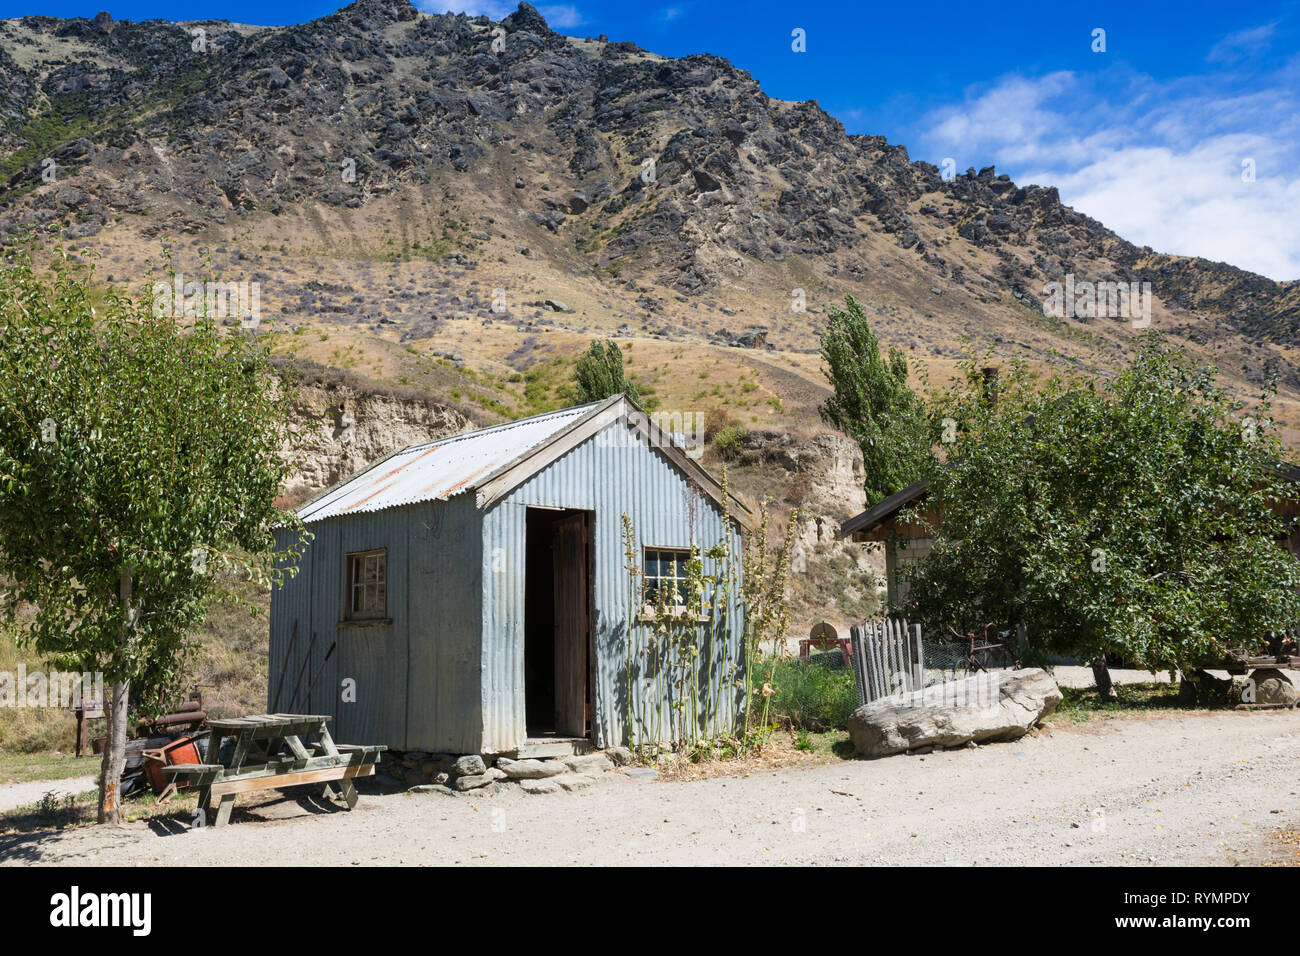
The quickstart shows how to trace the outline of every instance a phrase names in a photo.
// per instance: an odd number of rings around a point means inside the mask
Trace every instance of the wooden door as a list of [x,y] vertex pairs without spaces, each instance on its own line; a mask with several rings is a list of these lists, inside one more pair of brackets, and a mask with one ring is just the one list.
[[589,636],[587,515],[583,513],[561,518],[555,522],[553,537],[553,566],[555,629],[554,642],[556,733],[563,736],[586,737],[588,653]]

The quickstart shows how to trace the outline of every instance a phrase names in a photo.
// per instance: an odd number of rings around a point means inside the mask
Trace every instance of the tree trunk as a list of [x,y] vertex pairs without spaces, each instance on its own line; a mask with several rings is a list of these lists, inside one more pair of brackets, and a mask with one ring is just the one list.
[[[121,777],[124,770],[130,679],[113,683],[111,699],[107,703],[108,735],[101,767],[101,776],[97,819],[99,823],[121,823]],[[120,575],[119,596],[122,619],[122,652],[126,657],[134,626],[131,604],[133,589],[132,577],[129,569],[123,568]]]
[[119,823],[121,819],[121,778],[124,768],[126,735],[128,715],[129,681],[112,684],[111,699],[107,701],[108,735],[101,767],[101,781],[97,819],[99,823]]
[[1104,701],[1111,701],[1115,700],[1114,688],[1105,658],[1101,657],[1095,660],[1091,665],[1094,679],[1100,699]]

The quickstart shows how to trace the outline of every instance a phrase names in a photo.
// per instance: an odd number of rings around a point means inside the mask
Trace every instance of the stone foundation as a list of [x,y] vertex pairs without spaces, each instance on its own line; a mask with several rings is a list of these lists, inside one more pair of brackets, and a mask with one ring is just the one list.
[[618,747],[586,754],[549,758],[531,758],[519,760],[507,756],[459,755],[385,751],[379,761],[374,779],[380,785],[402,787],[414,792],[437,793],[453,796],[473,791],[498,792],[510,786],[517,786],[526,793],[541,794],[581,789],[595,783],[602,774],[633,763],[633,755],[627,748]]

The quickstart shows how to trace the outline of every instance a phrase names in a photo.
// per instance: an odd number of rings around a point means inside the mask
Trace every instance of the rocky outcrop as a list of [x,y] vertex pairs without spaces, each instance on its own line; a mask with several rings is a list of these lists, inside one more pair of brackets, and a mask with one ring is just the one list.
[[856,752],[864,757],[881,757],[917,749],[956,747],[969,744],[1019,739],[1056,708],[1063,698],[1054,680],[1042,669],[1031,668],[1007,671],[996,671],[935,685],[919,691],[884,698],[858,708],[849,719],[849,733]]
[[879,591],[884,579],[884,555],[878,547],[839,539],[841,522],[866,508],[864,461],[859,444],[841,433],[825,431],[802,441],[787,432],[758,430],[747,433],[740,457],[742,464],[760,465],[769,476],[791,489],[786,498],[800,510],[791,557],[792,570],[796,575],[806,573],[826,579],[835,578],[843,600],[838,607],[808,608],[815,618],[850,619],[858,616],[851,611],[873,590]]
[[475,426],[466,416],[454,408],[426,399],[401,397],[380,392],[367,392],[348,385],[329,387],[310,385],[299,388],[292,404],[289,446],[284,453],[293,464],[293,473],[285,492],[290,501],[299,501],[350,476],[388,454],[414,444],[463,432]]

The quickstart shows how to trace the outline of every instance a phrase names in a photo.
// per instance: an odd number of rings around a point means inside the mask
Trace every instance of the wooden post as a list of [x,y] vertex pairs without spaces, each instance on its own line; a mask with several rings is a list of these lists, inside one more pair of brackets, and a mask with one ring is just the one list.
[[873,699],[879,699],[885,695],[884,676],[885,671],[883,649],[885,630],[883,622],[877,622],[874,631],[872,643],[873,679]]
[[885,649],[885,671],[883,675],[885,684],[885,694],[891,694],[897,689],[896,678],[901,669],[898,657],[897,626],[893,620],[886,618],[885,623],[886,630]]
[[78,758],[84,756],[84,748],[86,740],[87,728],[87,722],[85,706],[78,706],[75,713],[76,719],[76,732],[75,755]]
[[913,672],[914,690],[922,690],[925,685],[925,675],[924,652],[921,627],[918,623],[915,627],[913,642]]
[[862,627],[858,625],[851,625],[850,631],[851,665],[854,671],[855,683],[858,705],[861,706],[867,702],[864,681],[862,647]]

